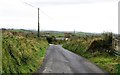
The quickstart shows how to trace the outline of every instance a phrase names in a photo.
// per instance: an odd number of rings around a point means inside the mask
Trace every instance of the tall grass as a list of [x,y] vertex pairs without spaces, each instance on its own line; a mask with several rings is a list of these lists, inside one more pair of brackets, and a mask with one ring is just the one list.
[[120,72],[120,57],[118,56],[119,57],[111,55],[112,49],[112,33],[104,33],[96,36],[90,36],[84,37],[74,38],[67,41],[63,44],[63,47],[71,51],[84,57],[88,59],[92,62],[99,66],[100,67],[111,73],[116,73]]
[[48,45],[47,41],[43,39],[38,38],[31,36],[29,35],[31,34],[27,34],[30,36],[23,36],[26,35],[24,32],[20,32],[5,30],[1,33],[3,34],[2,39],[2,73],[32,73],[36,71],[40,66],[41,65],[46,52],[46,49]]

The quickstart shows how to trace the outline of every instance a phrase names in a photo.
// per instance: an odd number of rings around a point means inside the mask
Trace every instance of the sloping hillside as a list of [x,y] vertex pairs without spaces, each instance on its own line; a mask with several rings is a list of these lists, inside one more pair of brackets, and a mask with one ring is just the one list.
[[46,40],[45,39],[41,39],[36,37],[29,33],[25,34],[24,32],[19,32],[7,30],[3,30],[2,33],[2,73],[31,73],[36,71],[40,66],[41,65],[46,52],[46,48],[48,47],[48,44]]

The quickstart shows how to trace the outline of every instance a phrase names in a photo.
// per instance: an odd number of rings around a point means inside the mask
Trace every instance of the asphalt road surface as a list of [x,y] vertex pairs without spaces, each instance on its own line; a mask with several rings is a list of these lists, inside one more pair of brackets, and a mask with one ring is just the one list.
[[47,50],[46,56],[43,63],[42,67],[36,72],[39,73],[107,73],[101,69],[94,64],[90,62],[86,59],[71,52],[67,50],[64,49],[64,47],[63,49],[61,45],[50,45],[50,46]]

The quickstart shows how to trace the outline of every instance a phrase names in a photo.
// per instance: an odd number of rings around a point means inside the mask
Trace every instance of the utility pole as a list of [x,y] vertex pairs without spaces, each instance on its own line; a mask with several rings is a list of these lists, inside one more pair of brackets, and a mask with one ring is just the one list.
[[[38,31],[37,36],[40,37],[40,28],[39,17],[39,7],[38,10]],[[36,7],[26,2],[22,2],[34,8],[36,8]]]
[[74,30],[74,35],[75,33],[75,28]]
[[40,28],[39,23],[39,7],[38,9],[38,38],[40,35],[39,31],[40,32],[39,26]]

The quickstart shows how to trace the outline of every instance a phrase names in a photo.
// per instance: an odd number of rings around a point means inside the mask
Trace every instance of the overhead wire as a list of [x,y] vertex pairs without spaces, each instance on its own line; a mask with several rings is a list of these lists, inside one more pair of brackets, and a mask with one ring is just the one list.
[[32,7],[36,8],[36,7],[26,2],[22,2]]
[[[48,17],[49,19],[54,20],[55,23],[61,25],[61,24],[55,21],[54,18],[45,13],[43,10],[42,11],[40,7],[39,6],[41,13],[42,13]],[[37,7],[36,7],[29,3],[22,1],[21,2],[34,8],[39,8]]]

